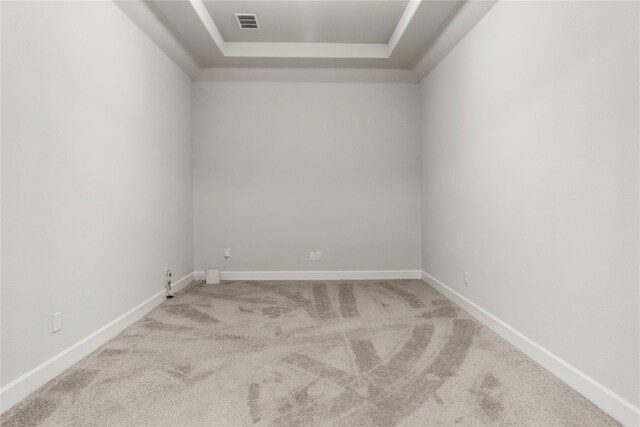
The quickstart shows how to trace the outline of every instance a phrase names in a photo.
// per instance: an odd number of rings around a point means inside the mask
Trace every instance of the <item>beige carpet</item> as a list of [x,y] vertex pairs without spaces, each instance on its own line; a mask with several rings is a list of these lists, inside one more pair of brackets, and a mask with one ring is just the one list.
[[603,412],[420,280],[398,281],[264,282],[225,282],[221,285],[193,284],[167,302],[3,415],[2,426],[50,425],[109,426],[371,425],[440,426],[514,425],[521,426],[606,426],[618,424]]

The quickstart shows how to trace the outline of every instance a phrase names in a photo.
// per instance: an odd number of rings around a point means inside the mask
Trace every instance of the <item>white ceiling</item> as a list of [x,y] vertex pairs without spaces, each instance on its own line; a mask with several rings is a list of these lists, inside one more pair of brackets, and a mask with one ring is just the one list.
[[[400,70],[404,73],[412,71],[419,77],[435,65],[489,9],[496,1],[440,0],[154,0],[116,1],[121,9],[194,79],[217,75],[230,76],[230,72],[218,73],[222,69],[372,69]],[[241,30],[235,19],[234,13],[256,13],[260,26],[260,30]],[[381,78],[379,72],[373,79]],[[406,79],[395,76],[390,79]]]
[[[384,0],[374,1],[329,1],[323,0],[291,1],[214,1],[203,1],[224,40],[234,42],[289,42],[312,43],[388,43],[409,1]],[[234,13],[247,13],[256,14],[260,26],[260,30],[244,30],[238,27]]]

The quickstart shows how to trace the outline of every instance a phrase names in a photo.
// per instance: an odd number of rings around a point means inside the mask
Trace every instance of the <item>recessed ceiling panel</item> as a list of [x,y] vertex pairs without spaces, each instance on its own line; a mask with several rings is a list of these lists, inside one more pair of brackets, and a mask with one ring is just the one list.
[[[203,1],[206,7],[226,42],[277,42],[302,43],[388,43],[409,1],[399,0],[359,1],[339,0],[257,1],[219,1]],[[238,24],[235,14],[256,14],[260,26],[260,30],[242,30]]]
[[[296,23],[298,34],[315,34],[307,45],[311,49],[318,46],[337,48],[350,43],[350,52],[358,53],[372,47],[385,47],[408,5],[407,1],[364,0],[354,1],[308,1],[304,0],[222,1],[192,1],[201,5],[207,15],[223,34],[228,52],[226,57],[208,31],[189,0],[167,1],[145,0],[152,10],[202,69],[213,68],[368,68],[411,69],[434,42],[457,12],[465,0],[422,0],[389,56],[377,57],[357,55],[348,56],[277,56],[273,55],[239,56],[231,55],[238,49],[252,48],[255,52],[261,48],[273,50],[274,44],[289,43],[293,46],[304,47],[303,38],[294,35],[288,27],[290,22]],[[234,13],[255,13],[260,30],[241,30]],[[326,16],[335,16],[338,22],[319,21],[314,8],[330,8],[324,12]],[[226,29],[247,38],[233,38],[223,27],[220,12],[217,8],[225,5]],[[267,37],[269,31],[290,34],[285,37]],[[304,21],[300,18],[304,9],[315,17]],[[375,25],[368,14],[381,15]],[[341,33],[331,28],[340,26],[350,27]],[[229,44],[244,45],[230,48]],[[362,43],[362,49],[353,48]],[[368,32],[377,36],[366,36]],[[349,20],[343,19],[348,14]],[[382,31],[381,26],[388,26]]]

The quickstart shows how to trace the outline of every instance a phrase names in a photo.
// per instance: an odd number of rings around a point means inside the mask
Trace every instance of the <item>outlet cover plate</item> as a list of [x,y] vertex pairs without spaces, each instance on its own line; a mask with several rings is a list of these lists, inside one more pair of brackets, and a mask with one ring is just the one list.
[[60,312],[53,313],[53,315],[52,332],[55,333],[61,330],[61,312]]

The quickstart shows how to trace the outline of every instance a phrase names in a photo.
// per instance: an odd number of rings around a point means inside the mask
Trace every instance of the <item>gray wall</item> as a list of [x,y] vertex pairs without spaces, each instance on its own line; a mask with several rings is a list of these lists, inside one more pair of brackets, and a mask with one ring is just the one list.
[[[164,262],[169,262],[177,279],[193,270],[190,122],[190,80],[111,2],[2,2],[2,338],[1,371],[4,385],[82,339],[163,289]],[[52,312],[62,312],[62,330],[54,335],[51,330]]]
[[[422,83],[423,127],[422,269],[634,404],[640,404],[639,195],[639,7],[637,2],[499,2]],[[464,270],[469,272],[469,285],[464,285]]]
[[[194,193],[196,269],[222,268],[223,248],[232,248],[232,257],[225,269],[234,271],[289,270],[397,270],[420,268],[420,187],[419,86],[409,84],[209,82],[198,82],[193,85],[194,114]],[[322,251],[322,262],[309,262],[308,251]]]

